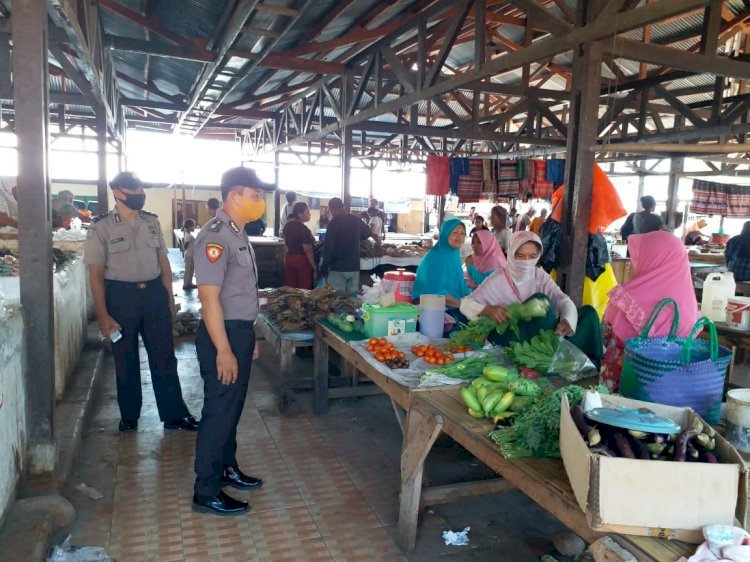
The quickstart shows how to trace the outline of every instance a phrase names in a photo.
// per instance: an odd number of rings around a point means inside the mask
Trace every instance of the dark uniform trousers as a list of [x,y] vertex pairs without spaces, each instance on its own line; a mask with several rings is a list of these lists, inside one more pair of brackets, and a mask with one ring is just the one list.
[[216,363],[217,351],[202,320],[196,333],[195,344],[200,367],[200,373],[204,383],[204,401],[199,429],[196,442],[196,452],[195,465],[196,478],[194,490],[196,495],[202,497],[215,497],[221,489],[220,480],[224,467],[236,464],[236,429],[243,410],[248,388],[255,344],[254,322],[239,320],[226,320],[225,327],[230,346],[238,364],[238,377],[234,384],[225,385],[219,381]]
[[184,403],[177,371],[177,361],[175,356],[172,329],[172,323],[167,292],[160,278],[140,283],[105,280],[105,296],[108,313],[121,325],[122,339],[112,345],[117,382],[118,402],[122,419],[134,420],[139,418],[142,402],[142,397],[138,340],[140,334],[147,352],[153,387],[160,419],[164,421],[176,420],[190,415]]

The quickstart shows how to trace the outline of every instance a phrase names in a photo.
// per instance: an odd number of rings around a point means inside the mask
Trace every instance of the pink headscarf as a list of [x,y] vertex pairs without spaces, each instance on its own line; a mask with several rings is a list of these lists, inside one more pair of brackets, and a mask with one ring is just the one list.
[[[631,235],[628,241],[633,277],[630,281],[614,288],[608,293],[610,300],[603,316],[611,325],[616,336],[623,342],[627,339],[639,336],[654,306],[663,298],[670,297],[677,303],[680,319],[678,332],[679,336],[688,336],[698,318],[698,306],[690,270],[688,256],[682,241],[669,232],[657,231],[652,233]],[[651,332],[650,336],[667,336],[673,315],[670,307],[660,315]]]
[[506,258],[502,250],[494,236],[489,230],[477,230],[473,236],[477,237],[483,250],[482,255],[474,255],[473,264],[480,273],[485,273],[506,266]]

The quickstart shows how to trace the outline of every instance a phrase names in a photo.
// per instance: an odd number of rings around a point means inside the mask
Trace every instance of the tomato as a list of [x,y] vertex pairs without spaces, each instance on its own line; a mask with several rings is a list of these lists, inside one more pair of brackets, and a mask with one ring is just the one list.
[[418,351],[414,354],[418,357],[424,357],[425,355],[426,354],[422,351]]
[[368,341],[368,343],[369,345],[374,346],[378,343],[378,339],[376,338],[370,338]]
[[424,358],[425,362],[431,365],[435,363],[435,361],[433,357],[431,356],[425,356]]
[[379,352],[375,354],[375,358],[378,362],[382,362],[385,361],[385,358],[383,354]]
[[373,350],[374,348],[375,347],[370,344],[368,344],[367,348],[366,348],[368,352],[374,351]]
[[405,353],[403,352],[398,352],[397,356],[400,358],[405,358]]
[[454,361],[454,356],[452,354],[449,354],[445,357],[446,361]]
[[436,360],[436,364],[439,366],[443,366],[445,364],[445,360],[441,357]]
[[419,345],[418,348],[420,350],[423,352],[425,352],[427,350],[427,346],[422,344],[423,345]]
[[378,341],[381,345],[386,345],[388,342],[386,338],[384,337],[380,337]]

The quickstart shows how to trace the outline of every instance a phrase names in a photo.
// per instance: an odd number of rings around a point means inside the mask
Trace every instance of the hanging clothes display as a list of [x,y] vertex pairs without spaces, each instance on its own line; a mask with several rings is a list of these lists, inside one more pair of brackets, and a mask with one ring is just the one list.
[[449,193],[451,173],[450,168],[450,158],[428,155],[426,161],[426,194],[434,196],[443,196]]
[[697,179],[693,179],[693,199],[690,205],[690,211],[697,214],[710,215],[718,215],[730,218],[745,218],[750,216],[750,186],[714,182]]
[[497,195],[500,197],[514,198],[518,195],[520,186],[519,181],[517,163],[515,160],[498,160],[498,167]]
[[522,199],[533,196],[534,188],[534,173],[535,173],[533,160],[519,160],[517,164],[517,170],[519,181],[519,187],[518,196]]
[[460,177],[470,174],[469,160],[468,158],[458,157],[452,157],[450,160],[450,176],[449,189],[452,194],[457,195],[458,193],[458,184]]
[[459,177],[457,189],[458,191],[459,203],[474,203],[479,201],[482,190],[483,182],[483,169],[482,160],[472,159],[469,162],[469,174]]
[[534,172],[533,181],[533,197],[538,198],[550,198],[553,194],[554,190],[554,186],[553,182],[547,179],[548,175],[548,162],[544,160],[534,160],[533,163]]
[[554,190],[564,183],[565,165],[565,159],[551,159],[547,161],[547,180],[553,182]]

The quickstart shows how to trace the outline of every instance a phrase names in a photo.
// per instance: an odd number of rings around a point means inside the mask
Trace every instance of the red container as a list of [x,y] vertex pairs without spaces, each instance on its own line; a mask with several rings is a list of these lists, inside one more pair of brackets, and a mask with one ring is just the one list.
[[412,302],[412,292],[416,274],[402,269],[397,270],[384,273],[383,289],[387,292],[394,292],[396,302]]

